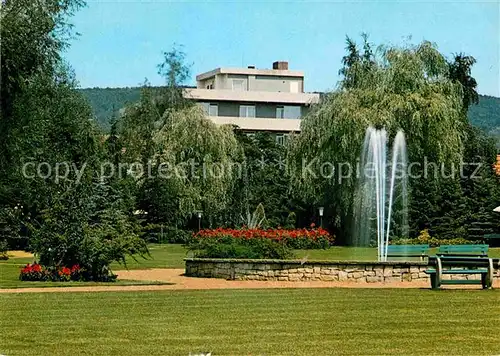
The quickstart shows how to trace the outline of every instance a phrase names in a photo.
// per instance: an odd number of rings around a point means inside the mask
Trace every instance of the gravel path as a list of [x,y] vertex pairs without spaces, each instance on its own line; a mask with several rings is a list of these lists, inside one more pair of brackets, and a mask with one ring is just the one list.
[[[150,291],[173,290],[196,290],[219,289],[246,289],[289,288],[416,288],[429,289],[429,282],[405,282],[383,283],[369,283],[322,281],[293,282],[271,281],[232,281],[220,279],[206,278],[183,277],[184,269],[149,269],[147,270],[125,270],[116,272],[120,279],[155,281],[159,281],[173,283],[166,285],[101,286],[28,288],[6,289],[0,289],[0,293],[43,293],[66,292],[98,292],[121,291]],[[478,286],[456,286],[461,289],[470,287],[478,289]],[[500,280],[496,279],[494,287],[500,288]],[[455,286],[448,286],[445,288],[454,288]]]

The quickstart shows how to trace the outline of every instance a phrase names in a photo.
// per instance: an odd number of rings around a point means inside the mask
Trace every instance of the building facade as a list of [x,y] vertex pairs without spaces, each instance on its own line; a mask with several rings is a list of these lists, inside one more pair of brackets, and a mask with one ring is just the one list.
[[300,118],[306,114],[312,104],[319,102],[319,94],[304,92],[304,76],[303,72],[288,70],[288,62],[273,62],[273,69],[257,69],[252,66],[245,68],[219,68],[196,76],[197,88],[186,89],[185,96],[190,99],[194,100],[204,107],[210,119],[217,124],[234,124],[249,133],[260,131],[268,131],[276,133],[278,137],[288,133],[300,131]]

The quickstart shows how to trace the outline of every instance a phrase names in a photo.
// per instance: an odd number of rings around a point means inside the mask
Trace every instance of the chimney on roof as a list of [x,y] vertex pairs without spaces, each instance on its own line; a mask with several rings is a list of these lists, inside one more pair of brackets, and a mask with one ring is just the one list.
[[288,62],[286,61],[277,61],[273,63],[273,69],[276,70],[288,70]]
[[255,69],[255,66],[254,65],[250,65],[249,64],[248,69]]

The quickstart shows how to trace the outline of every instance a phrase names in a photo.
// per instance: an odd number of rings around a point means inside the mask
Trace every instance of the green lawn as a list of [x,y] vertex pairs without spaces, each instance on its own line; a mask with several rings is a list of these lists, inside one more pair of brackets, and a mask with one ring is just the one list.
[[[187,250],[182,245],[174,244],[150,244],[148,247],[151,256],[145,259],[141,257],[136,257],[136,260],[130,257],[126,259],[126,268],[131,269],[160,268],[184,268],[184,259],[187,255]],[[125,269],[125,266],[114,262],[111,266],[113,270]]]
[[442,291],[395,289],[283,289],[279,290],[237,290],[79,293],[0,294],[0,303],[5,306],[1,315],[2,329],[0,353],[8,355],[184,355],[211,351],[213,355],[333,355],[379,355],[383,354],[408,355],[444,354],[449,355],[489,355],[500,354],[500,291],[468,290],[448,290]]
[[[147,259],[139,258],[135,261],[129,257],[127,260],[127,268],[132,269],[157,268],[184,268],[184,259],[188,251],[181,245],[166,244],[162,245],[158,244],[153,244],[149,246],[151,257]],[[334,246],[326,250],[296,250],[295,253],[298,259],[306,257],[310,260],[377,260],[377,253],[375,248],[366,248],[338,247]],[[493,257],[500,258],[500,248],[490,248],[489,252],[489,256]],[[123,269],[123,265],[113,264],[113,269]],[[437,249],[431,249],[430,254],[434,254]]]

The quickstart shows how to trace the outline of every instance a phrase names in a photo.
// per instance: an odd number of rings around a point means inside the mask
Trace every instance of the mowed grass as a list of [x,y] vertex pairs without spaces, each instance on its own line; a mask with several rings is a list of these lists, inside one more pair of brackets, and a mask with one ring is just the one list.
[[0,294],[2,309],[2,331],[0,353],[10,355],[183,355],[210,352],[214,355],[417,355],[437,354],[448,355],[489,355],[500,354],[500,292],[479,290],[445,290],[441,291],[397,289],[280,289],[276,290],[230,290],[74,293]]
[[159,268],[184,268],[184,258],[189,257],[188,250],[183,245],[177,244],[151,244],[147,246],[151,255],[144,258],[136,255],[135,259],[131,257],[126,257],[126,264],[113,263],[111,266],[113,270],[126,269],[136,269]]

